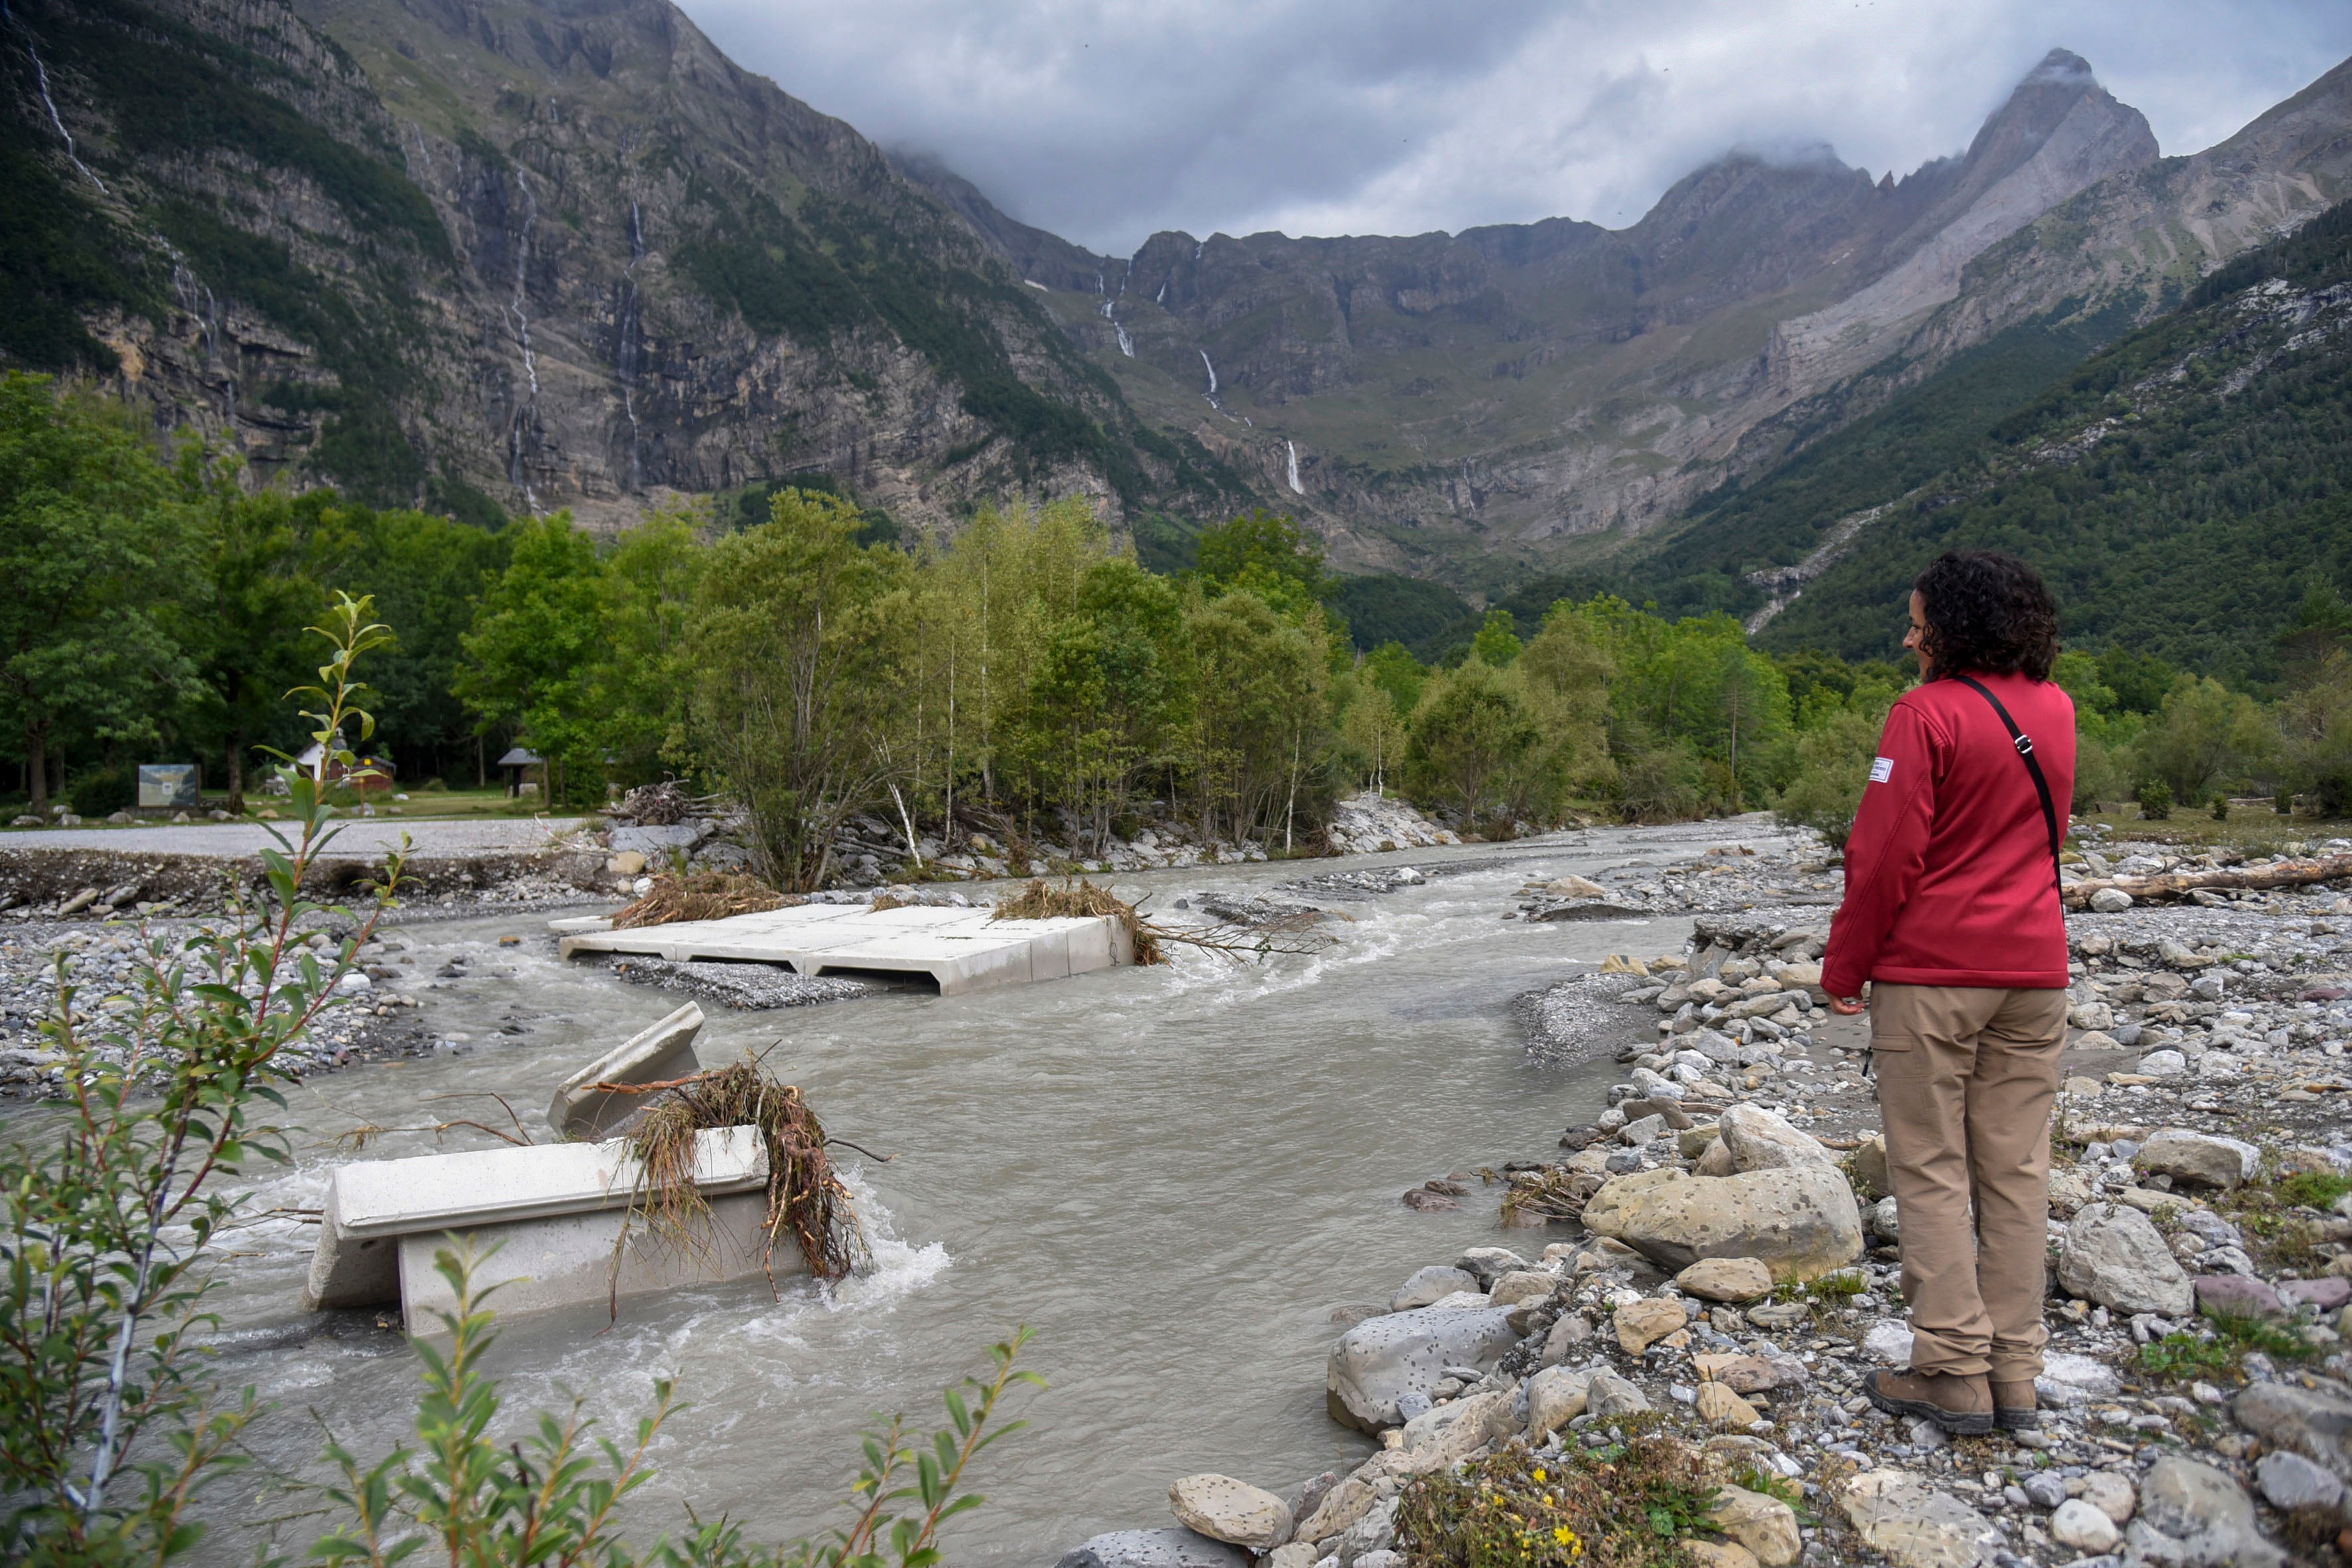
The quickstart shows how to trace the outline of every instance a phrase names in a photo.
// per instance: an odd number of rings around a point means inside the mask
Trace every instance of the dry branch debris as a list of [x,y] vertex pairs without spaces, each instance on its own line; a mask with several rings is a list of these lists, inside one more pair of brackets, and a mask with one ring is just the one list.
[[801,896],[779,894],[752,876],[711,870],[683,876],[664,872],[654,877],[652,888],[613,917],[614,930],[625,930],[680,921],[709,920],[805,903]]

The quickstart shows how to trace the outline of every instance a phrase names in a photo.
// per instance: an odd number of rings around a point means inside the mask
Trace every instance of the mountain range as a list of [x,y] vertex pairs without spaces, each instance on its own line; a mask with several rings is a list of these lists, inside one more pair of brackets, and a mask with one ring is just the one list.
[[[1874,179],[1821,148],[1797,156],[1736,150],[1680,181],[1628,229],[1561,219],[1409,237],[1155,235],[1130,258],[1102,257],[1012,218],[938,160],[888,152],[730,61],[668,0],[21,0],[3,25],[15,107],[0,124],[0,282],[22,306],[0,323],[0,356],[43,369],[79,368],[152,415],[244,452],[252,470],[473,517],[560,507],[609,528],[667,499],[817,476],[913,528],[950,526],[977,501],[1086,494],[1150,551],[1179,557],[1190,531],[1250,503],[1299,514],[1342,571],[1425,578],[1485,599],[1535,574],[1654,553],[1732,495],[1996,344],[2032,340],[2035,374],[2075,362],[2175,305],[2220,263],[2294,228],[2343,195],[2352,157],[2352,65],[2339,66],[2214,149],[2173,159],[2078,56],[2053,49],[1956,155]],[[1821,540],[1790,528],[1706,556],[1725,582],[1801,564]]]

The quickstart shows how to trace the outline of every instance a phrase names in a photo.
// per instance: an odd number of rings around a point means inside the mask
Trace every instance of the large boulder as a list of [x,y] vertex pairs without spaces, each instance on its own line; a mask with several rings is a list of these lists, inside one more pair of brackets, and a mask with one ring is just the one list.
[[2277,1381],[2253,1384],[2238,1395],[2232,1408],[2237,1421],[2273,1448],[2294,1451],[2322,1465],[2347,1481],[2352,1481],[2352,1400],[2321,1389],[2299,1387]]
[[1637,1385],[1605,1369],[1592,1372],[1588,1384],[1586,1412],[1599,1417],[1610,1417],[1646,1412],[1654,1408]]
[[2193,1286],[2149,1218],[2130,1206],[2092,1203],[2078,1212],[2067,1227],[2058,1269],[2059,1282],[2072,1294],[2127,1313],[2152,1312],[2173,1318],[2188,1317],[2195,1308]]
[[1717,1126],[1738,1172],[1810,1166],[1836,1167],[1838,1158],[1814,1138],[1799,1130],[1777,1113],[1754,1105],[1742,1103],[1731,1106],[1721,1114]]
[[1851,1188],[1834,1167],[1806,1165],[1741,1173],[1721,1177],[1696,1177],[1674,1168],[1624,1176],[1605,1184],[1588,1204],[1582,1217],[1587,1229],[1624,1243],[1669,1270],[1677,1272],[1706,1258],[1750,1258],[1761,1260],[1778,1281],[1806,1279],[1836,1270],[1862,1255],[1864,1240],[1860,1214]]
[[1400,1450],[1433,1468],[1454,1465],[1498,1438],[1518,1430],[1514,1415],[1515,1392],[1503,1389],[1454,1400],[1414,1417],[1402,1429]]
[[1055,1568],[1250,1568],[1251,1554],[1243,1548],[1210,1539],[1184,1528],[1110,1531],[1092,1538],[1061,1556]]
[[2137,1514],[2126,1535],[2126,1550],[2152,1562],[2181,1564],[2185,1568],[2270,1568],[2285,1561],[2283,1553],[2258,1532],[2251,1500],[2237,1481],[2224,1471],[2176,1455],[2165,1455],[2149,1468],[2141,1484]]
[[1171,1485],[1171,1509],[1181,1525],[1210,1538],[1265,1552],[1288,1541],[1294,1522],[1288,1507],[1280,1497],[1231,1477],[1208,1472],[1182,1478]]
[[1333,1419],[1368,1434],[1402,1424],[1413,1411],[1401,1411],[1400,1402],[1414,1396],[1417,1408],[1423,1408],[1448,1365],[1475,1366],[1486,1371],[1519,1340],[1510,1322],[1512,1310],[1489,1308],[1455,1310],[1423,1309],[1379,1316],[1351,1327],[1331,1349],[1327,1368],[1327,1404]]
[[2240,1140],[2182,1129],[2164,1129],[2154,1133],[2142,1144],[2133,1162],[2142,1173],[2168,1175],[2176,1184],[2223,1189],[2234,1188],[2253,1178],[2260,1167],[2261,1154],[2256,1146]]

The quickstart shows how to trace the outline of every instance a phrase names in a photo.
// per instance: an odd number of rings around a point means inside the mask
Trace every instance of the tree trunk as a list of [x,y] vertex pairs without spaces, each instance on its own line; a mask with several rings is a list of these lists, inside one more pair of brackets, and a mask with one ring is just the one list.
[[2243,870],[2227,869],[2149,877],[2086,879],[2065,888],[2062,899],[2068,909],[2086,909],[2092,897],[2102,889],[2117,889],[2141,902],[2179,897],[2196,889],[2257,889],[2300,886],[2352,878],[2352,854],[2342,854],[2313,859],[2293,860]]
[[241,816],[245,810],[244,756],[246,743],[241,733],[232,732],[229,738],[227,755],[227,811]]
[[28,782],[29,809],[36,814],[43,813],[48,803],[48,761],[47,752],[47,724],[28,724],[25,731],[26,762]]

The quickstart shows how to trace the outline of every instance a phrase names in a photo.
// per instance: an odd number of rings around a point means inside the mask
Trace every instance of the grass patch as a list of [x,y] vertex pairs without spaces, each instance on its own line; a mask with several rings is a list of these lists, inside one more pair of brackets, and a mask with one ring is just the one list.
[[2330,1209],[2339,1198],[2352,1192],[2352,1177],[2330,1172],[2305,1171],[2284,1176],[2272,1184],[2272,1193],[2284,1205],[2322,1210]]
[[1773,1300],[1783,1303],[1802,1300],[1830,1302],[1860,1296],[1868,1289],[1868,1281],[1859,1270],[1843,1269],[1805,1281],[1784,1281],[1774,1287]]
[[2309,1359],[2315,1352],[2294,1334],[2268,1319],[2243,1314],[2218,1313],[2207,1317],[2213,1334],[2210,1340],[2190,1332],[2173,1333],[2139,1348],[2139,1366],[2153,1376],[2175,1383],[2223,1374],[2237,1375],[2245,1354],[2257,1352],[2275,1359],[2301,1361]]
[[1717,1496],[1696,1452],[1674,1437],[1638,1429],[1622,1443],[1546,1460],[1514,1443],[1461,1469],[1418,1477],[1407,1483],[1396,1517],[1398,1548],[1419,1568],[1665,1568],[1689,1562],[1679,1543],[1684,1537],[1713,1535],[1707,1516]]

